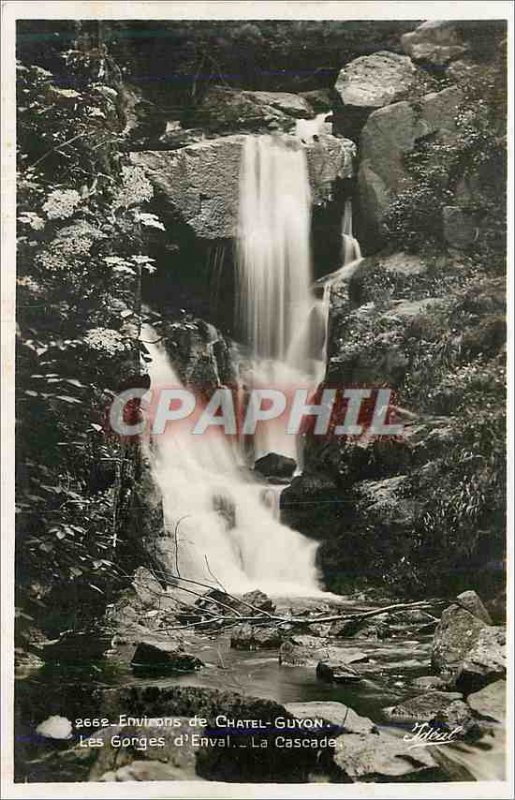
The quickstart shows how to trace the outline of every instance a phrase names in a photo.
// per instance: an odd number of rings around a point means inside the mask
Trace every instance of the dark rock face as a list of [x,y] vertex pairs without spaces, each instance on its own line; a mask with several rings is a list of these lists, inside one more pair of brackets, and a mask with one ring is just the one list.
[[270,452],[256,461],[254,467],[255,470],[265,477],[290,478],[294,473],[296,466],[295,460],[286,456],[279,454]]
[[343,105],[342,109],[338,114],[338,130],[351,138],[355,138],[359,133],[368,116],[372,111],[400,100],[414,83],[416,69],[409,57],[386,51],[380,51],[371,55],[358,58],[348,64],[340,71],[335,85],[335,89]]
[[185,652],[181,644],[163,642],[157,641],[142,641],[137,646],[131,662],[131,666],[135,672],[144,673],[164,674],[168,672],[187,672],[194,671],[203,666],[202,661],[192,654]]

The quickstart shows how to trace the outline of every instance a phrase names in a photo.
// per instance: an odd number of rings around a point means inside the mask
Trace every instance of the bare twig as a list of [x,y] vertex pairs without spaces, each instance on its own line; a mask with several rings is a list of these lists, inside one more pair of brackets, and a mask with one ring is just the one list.
[[207,555],[206,553],[205,556],[206,567],[207,567],[209,573],[224,592],[227,593],[225,588],[218,578],[215,576],[210,567]]

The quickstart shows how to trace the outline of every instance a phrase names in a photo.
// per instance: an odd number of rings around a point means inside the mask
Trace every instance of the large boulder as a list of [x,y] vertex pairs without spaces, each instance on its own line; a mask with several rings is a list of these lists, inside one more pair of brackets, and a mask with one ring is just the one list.
[[483,628],[473,646],[466,655],[458,670],[456,677],[456,686],[462,691],[467,693],[476,691],[488,684],[506,676],[506,633],[503,627],[488,626]]
[[290,479],[296,469],[296,463],[295,459],[274,452],[270,452],[256,460],[254,467],[256,471],[265,477],[283,478]]
[[138,643],[131,662],[132,669],[139,674],[165,674],[171,672],[193,672],[203,666],[203,662],[195,656],[185,651],[182,645],[178,642],[146,641]]
[[462,38],[455,21],[444,21],[434,20],[424,22],[412,32],[405,33],[401,38],[402,47],[407,54],[416,61],[425,62],[437,66],[442,66],[453,60],[460,58],[466,53],[467,47]]
[[404,742],[402,738],[391,735],[374,728],[371,732],[344,734],[337,738],[333,757],[335,766],[342,776],[353,782],[378,782],[404,780],[413,775],[430,781],[432,771],[436,771],[436,763],[427,748],[410,749],[409,743]]
[[[237,232],[240,162],[245,135],[236,134],[202,141],[173,151],[144,151],[131,153],[132,162],[141,166],[173,214],[180,216],[181,220],[191,228],[197,237],[208,240],[233,238]],[[331,194],[333,184],[337,179],[350,177],[352,173],[352,161],[356,146],[348,140],[324,134],[317,141],[305,146],[314,203],[325,201]],[[289,144],[297,141],[287,137]]]
[[461,694],[456,692],[446,692],[433,690],[426,693],[409,698],[402,701],[394,706],[382,710],[388,719],[399,722],[420,721],[426,721],[432,717],[446,710],[454,701],[463,699]]
[[485,607],[477,593],[473,590],[467,590],[458,595],[456,599],[458,605],[463,608],[469,611],[488,625],[492,625],[492,620],[489,613]]
[[308,100],[298,94],[283,92],[251,91],[234,89],[228,87],[214,86],[209,89],[202,101],[188,116],[188,124],[200,127],[205,130],[216,132],[228,130],[232,132],[240,130],[264,131],[278,129],[289,131],[294,127],[296,118],[313,118],[314,112]]
[[351,138],[358,134],[367,118],[372,111],[395,102],[403,98],[415,80],[416,69],[409,57],[386,51],[380,51],[371,55],[363,56],[352,61],[340,71],[335,85],[335,89],[344,107],[337,113],[338,129]]
[[467,610],[456,605],[452,605],[443,612],[433,640],[431,656],[432,667],[450,677],[455,675],[465,657],[478,641],[481,631],[487,626],[484,621]]
[[469,695],[467,699],[468,705],[477,715],[502,723],[506,717],[506,680],[498,680],[488,685],[480,690]]
[[436,135],[443,141],[451,142],[456,134],[456,113],[462,98],[462,91],[456,87],[449,87],[440,92],[427,94],[415,103],[404,101],[388,105],[373,112],[369,117],[362,132],[361,141],[361,161],[358,173],[358,185],[362,210],[367,221],[367,235],[379,243],[382,235],[381,226],[384,213],[396,192],[408,186],[410,181],[404,162],[405,155],[413,151],[418,141],[431,134]]

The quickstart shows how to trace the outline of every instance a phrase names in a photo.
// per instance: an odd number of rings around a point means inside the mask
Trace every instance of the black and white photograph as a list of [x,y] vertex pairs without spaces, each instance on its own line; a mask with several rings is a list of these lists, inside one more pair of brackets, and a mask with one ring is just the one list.
[[513,324],[510,209],[512,12],[511,3],[229,2],[11,2],[5,2],[4,50],[2,349],[4,454],[2,461],[4,571],[3,718],[5,798],[513,797],[512,759],[511,522],[507,359]]

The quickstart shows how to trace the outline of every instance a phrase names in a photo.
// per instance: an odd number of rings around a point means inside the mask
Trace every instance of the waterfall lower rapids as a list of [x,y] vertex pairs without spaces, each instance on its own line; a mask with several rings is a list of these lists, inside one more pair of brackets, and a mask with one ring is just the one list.
[[[149,449],[155,479],[161,491],[167,536],[159,540],[160,556],[168,573],[240,594],[255,587],[274,595],[311,595],[320,593],[315,558],[318,544],[280,523],[270,500],[276,488],[263,486],[245,465],[242,450],[218,429],[202,436],[193,436],[189,429],[171,426],[164,434],[155,437]],[[238,251],[238,296],[237,321],[245,350],[244,365],[240,369],[243,385],[277,387],[306,386],[314,389],[323,375],[326,321],[323,301],[313,298],[310,247],[311,201],[305,150],[297,139],[265,136],[246,138],[241,161]],[[295,438],[272,426],[261,432],[258,426],[254,440],[254,457],[273,451],[298,457]],[[149,366],[152,387],[180,387],[180,381],[160,342],[146,345],[152,360]],[[342,232],[343,249],[348,253],[350,237],[348,211]],[[158,339],[152,329],[144,331],[145,342]]]

